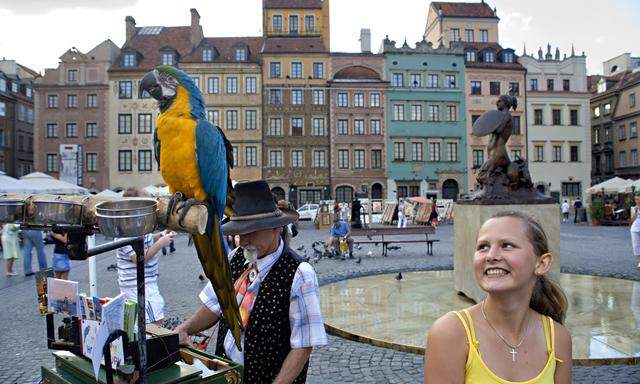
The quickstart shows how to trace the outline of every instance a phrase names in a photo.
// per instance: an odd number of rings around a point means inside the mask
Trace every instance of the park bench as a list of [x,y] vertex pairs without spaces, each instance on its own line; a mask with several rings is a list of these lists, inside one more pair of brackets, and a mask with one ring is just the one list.
[[[387,257],[389,244],[416,243],[427,243],[427,255],[433,255],[433,243],[441,241],[437,239],[430,239],[429,234],[435,234],[435,228],[430,226],[417,226],[415,227],[407,227],[403,228],[389,227],[363,228],[352,228],[350,237],[354,238],[354,244],[382,244],[382,255]],[[402,235],[425,235],[425,238],[401,239],[390,239],[389,236],[399,236]],[[358,237],[366,237],[367,239],[359,240]]]

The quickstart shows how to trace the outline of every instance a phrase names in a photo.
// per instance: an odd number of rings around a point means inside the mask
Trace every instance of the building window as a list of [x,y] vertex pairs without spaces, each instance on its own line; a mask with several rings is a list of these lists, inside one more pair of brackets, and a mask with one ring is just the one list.
[[613,172],[613,158],[612,154],[605,154],[605,172],[609,173]]
[[86,171],[89,172],[97,172],[97,153],[86,153]]
[[271,89],[269,92],[269,104],[272,105],[281,105],[282,103],[282,90],[280,89]]
[[357,149],[355,150],[354,151],[354,169],[361,169],[365,168],[365,150],[361,149]]
[[78,106],[78,99],[77,95],[73,94],[69,94],[71,95],[67,95],[67,100],[66,107],[69,108],[77,108]]
[[207,120],[215,126],[218,126],[220,121],[219,114],[219,110],[208,110],[207,113]]
[[514,63],[514,54],[511,52],[504,52],[503,55],[503,62],[506,63]]
[[55,123],[47,123],[46,126],[46,138],[57,138],[58,136],[58,125]]
[[348,107],[348,93],[344,92],[340,92],[338,93],[337,102],[337,106],[340,107]]
[[136,66],[136,55],[133,53],[128,53],[124,55],[123,64],[124,67],[132,67]]
[[496,81],[491,81],[490,84],[490,95],[500,95],[500,82]]
[[519,90],[519,83],[517,82],[510,82],[509,85],[509,93],[514,96],[518,96],[520,95]]
[[630,108],[634,108],[636,105],[636,100],[635,93],[632,93],[628,95],[629,105]]
[[245,147],[245,166],[248,167],[253,167],[257,166],[257,147],[255,146],[249,146]]
[[473,152],[473,168],[476,169],[481,167],[484,162],[484,150],[482,149],[474,149]]
[[579,196],[582,194],[581,189],[581,183],[579,182],[563,182],[561,186],[562,188],[562,195],[565,196]]
[[257,128],[257,111],[255,110],[246,110],[245,113],[245,129],[248,130],[256,130]]
[[516,135],[521,135],[521,129],[520,116],[513,116],[513,134]]
[[338,168],[343,169],[348,169],[349,167],[349,151],[347,150],[342,149],[338,150]]
[[282,126],[282,119],[280,118],[270,118],[269,123],[269,136],[281,136],[283,135]]
[[78,81],[78,70],[76,69],[71,69],[67,70],[67,81],[74,81],[72,82]]
[[298,20],[298,16],[296,15],[289,15],[289,33],[292,34],[297,34],[299,29]]
[[320,79],[324,78],[324,68],[323,63],[319,62],[321,63],[315,62],[317,63],[313,63],[313,78],[316,79]]
[[487,62],[491,63],[495,62],[495,52],[493,51],[485,51],[484,54],[484,61]]
[[398,190],[397,195],[398,198],[405,198],[409,196],[408,193],[408,186],[398,186]]
[[256,94],[257,92],[257,78],[255,77],[247,77],[245,80],[245,93],[248,94]]
[[97,136],[97,123],[86,123],[85,130],[85,137],[88,138],[96,138]]
[[626,140],[626,129],[625,125],[620,125],[618,129],[618,138],[620,141],[625,140]]
[[218,94],[219,92],[219,78],[217,77],[208,77],[207,80],[207,93],[210,94]]
[[371,168],[376,169],[382,168],[382,150],[378,149],[374,149],[372,150],[371,151]]
[[403,73],[393,73],[392,77],[393,81],[392,85],[395,87],[403,87],[404,85],[404,78]]
[[423,143],[421,142],[413,142],[411,143],[412,147],[412,161],[423,161]]
[[282,17],[282,15],[273,15],[272,18],[272,30],[275,32],[282,32],[283,28]]
[[403,104],[394,104],[393,107],[393,120],[396,121],[404,121],[405,119],[404,106]]
[[634,167],[638,166],[638,156],[637,149],[634,149],[630,150],[631,163],[630,165]]
[[212,62],[213,60],[213,49],[209,48],[205,48],[202,52],[202,61],[205,62]]
[[480,32],[480,42],[483,43],[487,43],[488,41],[488,30],[484,29],[481,29]]
[[560,145],[554,145],[552,149],[552,161],[555,162],[561,162],[562,160],[562,146]]
[[147,134],[152,133],[152,114],[148,114],[147,113],[143,114],[138,114],[138,133],[143,134]]
[[325,120],[324,118],[315,118],[315,116],[312,120],[312,136],[326,136],[327,132],[326,133]]
[[138,150],[138,171],[143,172],[148,172],[152,171],[152,150]]
[[457,162],[458,160],[458,143],[452,142],[448,142],[450,143],[446,143],[446,161],[453,162]]
[[132,82],[130,81],[119,81],[119,99],[131,99],[132,97]]
[[563,82],[563,91],[570,91],[570,80],[568,79],[564,79]]
[[455,105],[448,105],[446,108],[446,121],[450,122],[454,122],[457,121],[457,106]]
[[132,132],[132,115],[130,114],[119,114],[118,117],[118,134],[131,134]]
[[230,77],[226,78],[226,93],[229,94],[236,94],[238,91],[238,78],[236,77]]
[[593,114],[595,117],[599,117],[600,115],[600,107],[598,106],[594,108],[593,109]]
[[543,162],[544,160],[544,145],[536,145],[534,146],[535,150],[535,154],[534,161],[537,162]]
[[477,60],[476,51],[474,50],[467,50],[466,53],[466,61],[470,62],[474,62]]
[[619,167],[627,167],[627,162],[626,151],[620,151],[619,154]]
[[514,149],[512,150],[511,151],[511,158],[515,160],[521,158],[521,150],[519,149]]
[[429,145],[429,161],[434,162],[439,162],[441,159],[441,154],[440,143],[436,142],[430,142]]
[[301,118],[291,118],[291,135],[294,136],[303,136],[303,119]]
[[48,95],[47,98],[47,107],[50,108],[58,108],[58,95]]
[[325,93],[324,90],[313,90],[312,97],[313,95],[313,101],[312,99],[313,105],[323,105],[325,104],[324,97]]
[[428,74],[427,83],[427,87],[430,88],[437,88],[439,83],[437,74]]
[[47,172],[58,172],[57,154],[47,154],[46,157],[47,168]]
[[394,151],[394,161],[404,161],[405,159],[405,143],[403,142],[394,142],[394,147],[393,145]]
[[452,42],[456,42],[460,41],[460,30],[457,28],[452,28],[451,31],[451,40]]
[[6,92],[7,90],[7,80],[4,78],[0,77],[0,92]]
[[95,94],[88,94],[86,97],[86,108],[96,108],[97,106],[97,95]]
[[302,70],[302,63],[300,62],[292,62],[291,65],[291,78],[296,78],[300,79],[303,77]]
[[534,124],[537,125],[543,125],[543,110],[541,109],[535,109],[534,112]]
[[423,120],[423,116],[422,105],[418,104],[412,104],[411,107],[411,111],[410,120],[415,121],[421,121]]
[[354,107],[364,107],[364,94],[362,93],[355,93],[354,96]]
[[269,153],[269,163],[270,167],[279,168],[283,168],[282,151],[280,150],[271,150]]
[[314,15],[305,15],[305,31],[307,32],[311,32],[311,33],[315,32],[315,19]]
[[225,115],[226,119],[226,130],[237,130],[238,128],[238,111],[236,110],[227,110]]
[[422,86],[421,81],[421,75],[419,74],[411,74],[411,86],[415,88],[421,87]]
[[482,85],[481,81],[471,81],[470,84],[471,95],[481,95],[482,93]]
[[379,120],[370,120],[369,125],[370,125],[369,132],[372,135],[381,135],[381,121]]
[[281,76],[281,66],[280,62],[270,62],[270,78],[280,78]]
[[118,153],[118,170],[121,172],[128,172],[132,171],[132,151],[130,150],[119,150]]
[[232,161],[233,167],[238,167],[240,163],[239,160],[240,159],[239,155],[239,151],[237,146],[232,146],[232,153],[233,163]]
[[552,79],[547,79],[547,90],[549,91],[553,91],[554,89],[554,80]]
[[552,109],[552,115],[553,125],[560,125],[562,124],[561,117],[561,110],[559,109]]
[[472,121],[472,125],[475,124],[476,120],[481,116],[479,115],[472,115],[471,119]]
[[375,92],[370,94],[370,107],[380,107],[380,93]]
[[319,168],[322,167],[326,167],[326,152],[322,150],[314,150],[313,153],[313,167]]
[[530,90],[535,91],[539,90],[538,89],[538,83],[537,79],[530,79]]
[[456,88],[456,76],[454,75],[445,75],[445,85],[444,83],[445,88],[447,88],[451,89]]
[[364,121],[365,120],[357,119],[355,120],[354,121],[354,125],[353,134],[356,135],[363,135],[365,134]]
[[474,30],[472,29],[465,29],[465,41],[468,42],[474,42]]
[[579,162],[579,145],[571,145],[570,148],[570,161],[573,162]]
[[167,66],[174,65],[174,54],[172,53],[162,53],[161,55],[161,59],[162,65]]
[[440,118],[439,105],[429,105],[429,121],[440,121]]
[[573,126],[577,126],[578,124],[578,110],[574,109],[571,109],[570,112],[570,124]]
[[630,132],[629,137],[632,138],[637,138],[638,134],[637,133],[637,122],[630,122],[629,128],[630,126]]
[[340,119],[339,121],[338,119],[337,134],[340,135],[347,135],[349,134],[348,129],[348,120]]
[[235,51],[235,61],[246,61],[247,59],[247,49],[245,48],[236,48]]
[[604,105],[604,113],[605,115],[610,113],[611,111],[611,105],[612,104],[608,103]]
[[68,123],[66,124],[65,133],[65,137],[70,138],[74,138],[78,136],[77,128],[77,124],[75,123]]
[[302,105],[303,103],[303,91],[300,89],[295,89],[291,90],[291,104],[294,105]]

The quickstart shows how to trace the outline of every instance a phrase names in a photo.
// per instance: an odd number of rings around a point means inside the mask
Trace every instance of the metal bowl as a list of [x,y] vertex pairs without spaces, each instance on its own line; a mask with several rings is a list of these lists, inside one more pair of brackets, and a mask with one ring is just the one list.
[[41,201],[35,200],[31,202],[33,207],[33,215],[30,224],[46,226],[53,225],[82,225],[83,205],[72,201],[59,200]]
[[8,223],[23,222],[25,214],[25,202],[21,200],[0,200],[0,223]]
[[136,237],[153,232],[156,226],[157,202],[151,199],[129,199],[127,200],[109,201],[101,202],[96,205],[96,215],[99,228],[104,235],[110,237]]

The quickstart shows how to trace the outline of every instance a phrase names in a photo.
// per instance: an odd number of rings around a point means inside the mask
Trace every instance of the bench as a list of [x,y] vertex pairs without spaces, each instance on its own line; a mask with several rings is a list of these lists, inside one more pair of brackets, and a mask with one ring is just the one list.
[[[354,244],[377,244],[381,243],[383,247],[382,254],[385,258],[388,254],[388,245],[396,243],[427,243],[427,255],[433,255],[433,243],[441,241],[437,239],[429,239],[429,234],[435,234],[435,228],[430,226],[419,226],[417,227],[410,227],[400,228],[390,227],[368,228],[353,228],[351,231],[351,235],[354,239]],[[425,235],[425,239],[389,239],[388,236],[396,236],[398,235]],[[357,240],[356,237],[366,237],[370,240]],[[381,238],[378,240],[372,238],[374,237],[379,237]]]

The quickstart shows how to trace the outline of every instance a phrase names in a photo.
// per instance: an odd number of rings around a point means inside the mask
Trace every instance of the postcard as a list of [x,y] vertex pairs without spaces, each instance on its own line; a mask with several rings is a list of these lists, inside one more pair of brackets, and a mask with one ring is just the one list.
[[50,313],[61,313],[70,316],[78,316],[78,307],[77,303],[78,297],[78,283],[74,281],[65,280],[48,277],[47,279],[48,301],[48,309]]
[[35,277],[36,285],[38,300],[40,314],[43,316],[47,315],[49,312],[47,307],[48,305],[47,294],[47,277],[54,277],[53,270],[50,268],[45,270],[36,272]]

